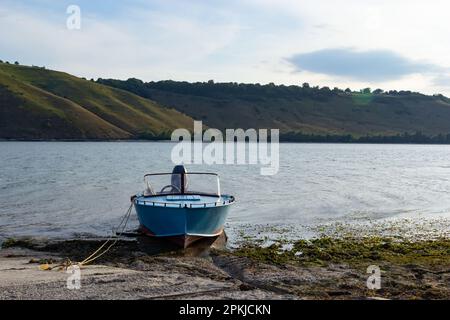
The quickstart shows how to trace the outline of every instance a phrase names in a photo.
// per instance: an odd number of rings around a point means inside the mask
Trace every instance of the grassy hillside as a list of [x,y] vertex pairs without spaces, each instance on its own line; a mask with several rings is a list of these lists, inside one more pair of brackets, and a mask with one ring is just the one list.
[[407,91],[366,93],[343,91],[342,90],[304,86],[283,86],[251,84],[221,83],[194,83],[167,81],[144,83],[136,78],[125,81],[98,79],[100,83],[127,90],[176,109],[196,119],[203,120],[208,126],[222,129],[227,128],[279,128],[282,133],[293,135],[299,133],[322,136],[329,135],[350,135],[357,138],[367,136],[392,136],[419,132],[428,136],[450,133],[450,100],[442,96],[430,96]]
[[364,93],[317,87],[226,83],[196,83],[165,81],[145,83],[137,79],[88,81],[65,73],[38,68],[0,63],[0,138],[21,139],[110,139],[167,138],[174,128],[191,128],[193,119],[203,120],[205,126],[222,129],[231,128],[280,128],[283,140],[294,141],[427,142],[450,143],[450,100],[442,96],[429,96],[408,91]]
[[144,137],[148,138],[166,136],[174,129],[181,127],[188,128],[192,127],[192,119],[176,110],[162,107],[154,102],[123,90],[117,89],[75,77],[68,74],[35,67],[29,67],[0,63],[0,138],[31,139],[123,139]]

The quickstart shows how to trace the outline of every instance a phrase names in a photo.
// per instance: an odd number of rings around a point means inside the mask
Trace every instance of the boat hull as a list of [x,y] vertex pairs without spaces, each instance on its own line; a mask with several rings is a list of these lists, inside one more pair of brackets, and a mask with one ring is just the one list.
[[139,222],[141,232],[149,236],[165,238],[185,248],[197,240],[207,237],[218,237],[223,231],[224,224],[229,210],[229,205],[224,205],[212,207],[199,208],[179,207],[175,208],[169,207],[139,204],[139,201],[135,201],[135,207]]

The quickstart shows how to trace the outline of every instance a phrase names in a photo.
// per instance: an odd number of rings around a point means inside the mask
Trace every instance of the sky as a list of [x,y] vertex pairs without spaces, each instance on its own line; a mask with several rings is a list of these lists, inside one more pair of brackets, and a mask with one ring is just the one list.
[[[201,81],[290,84],[300,85],[305,82],[315,85],[357,90],[367,87],[374,89],[419,91],[428,94],[440,93],[450,96],[450,42],[448,38],[450,27],[450,1],[444,0],[417,1],[413,0],[213,0],[139,0],[125,1],[103,0],[26,0],[0,0],[0,59],[6,61],[18,61],[22,64],[43,66],[88,78],[108,78],[127,79],[133,77],[148,81],[166,80]],[[71,4],[80,7],[80,29],[67,28],[67,20],[74,16],[66,10]]]

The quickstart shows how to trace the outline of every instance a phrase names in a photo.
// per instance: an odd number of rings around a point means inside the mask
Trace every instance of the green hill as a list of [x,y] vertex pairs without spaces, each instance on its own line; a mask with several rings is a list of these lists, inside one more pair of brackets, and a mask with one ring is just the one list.
[[153,138],[166,137],[173,129],[181,127],[188,128],[192,127],[192,119],[176,110],[162,107],[154,102],[126,91],[78,78],[68,74],[39,68],[0,63],[0,138],[15,139],[110,139]]
[[[367,137],[394,137],[401,136],[407,142],[427,137],[436,137],[440,134],[446,136],[450,131],[450,100],[441,95],[429,96],[409,91],[371,92],[354,92],[335,89],[312,87],[308,85],[296,86],[225,83],[215,83],[211,81],[203,83],[196,83],[165,81],[145,83],[136,79],[130,79],[126,81],[99,79],[98,82],[126,90],[153,100],[163,105],[172,107],[198,120],[203,120],[206,125],[220,129],[231,128],[279,128],[285,139],[301,141],[305,140],[318,141],[326,140],[319,137],[333,136],[364,140]],[[333,141],[332,137],[327,139]]]
[[192,128],[192,119],[203,120],[205,126],[222,129],[231,128],[280,128],[284,141],[401,142],[450,143],[450,100],[442,95],[430,96],[408,91],[370,92],[353,92],[346,90],[312,87],[308,85],[296,86],[201,82],[195,83],[168,81],[151,82],[145,83],[134,78],[126,81],[106,79],[89,81],[64,73],[39,68],[0,63],[0,139],[149,139],[168,138],[174,128]]

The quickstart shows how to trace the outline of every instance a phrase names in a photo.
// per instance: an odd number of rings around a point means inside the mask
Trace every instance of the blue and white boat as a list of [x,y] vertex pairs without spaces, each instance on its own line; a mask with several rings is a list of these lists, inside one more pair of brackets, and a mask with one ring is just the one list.
[[145,191],[132,197],[133,201],[140,224],[140,232],[153,237],[166,238],[185,248],[195,241],[207,237],[218,237],[223,233],[224,225],[230,207],[235,201],[234,196],[221,194],[219,176],[215,173],[197,172],[187,173],[184,166],[179,165],[174,168],[172,173],[161,173],[145,174],[144,179],[146,186]]

